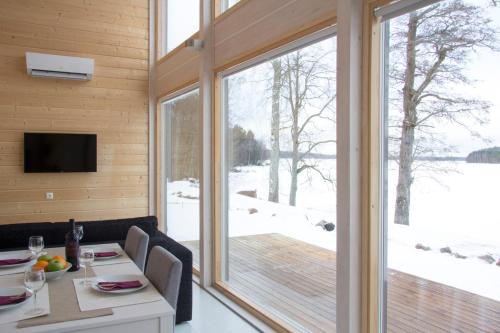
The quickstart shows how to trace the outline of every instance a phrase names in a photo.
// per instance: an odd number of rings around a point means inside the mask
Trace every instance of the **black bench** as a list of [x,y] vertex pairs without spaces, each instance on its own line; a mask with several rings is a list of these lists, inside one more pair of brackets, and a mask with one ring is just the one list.
[[[150,236],[148,253],[156,245],[161,246],[178,258],[183,263],[181,282],[177,306],[176,323],[187,321],[192,319],[192,254],[190,250],[158,230],[158,222],[155,216],[97,221],[77,221],[77,225],[81,223],[84,227],[84,236],[80,243],[84,244],[117,243],[123,246],[128,230],[132,226],[137,226],[146,232]],[[38,223],[0,224],[0,251],[27,249],[29,237],[35,235],[43,235],[45,247],[55,247],[64,246],[64,237],[69,227],[69,222],[42,222]]]

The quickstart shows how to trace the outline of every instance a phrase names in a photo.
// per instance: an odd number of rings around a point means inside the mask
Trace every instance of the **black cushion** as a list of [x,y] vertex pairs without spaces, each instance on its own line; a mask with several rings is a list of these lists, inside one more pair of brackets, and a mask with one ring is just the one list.
[[45,245],[48,246],[56,239],[52,233],[50,222],[42,222],[40,223],[30,223],[12,224],[0,225],[0,249],[18,249],[22,248],[27,249],[30,236],[43,236]]
[[140,228],[151,237],[153,237],[157,228],[157,218],[154,216],[143,217],[122,219],[97,221],[78,221],[77,224],[82,224],[84,229],[84,235],[82,241],[84,243],[106,242],[108,240],[122,240],[126,239],[127,233],[131,226],[136,226]]
[[192,252],[181,244],[175,241],[166,235],[158,231],[157,232],[157,236],[150,238],[148,248],[148,257],[151,250],[155,246],[161,246],[178,258],[182,263],[182,272],[179,293],[177,304],[176,319],[176,323],[192,320]]
[[[27,248],[28,242],[30,236],[39,235],[43,236],[45,247],[63,246],[65,242],[65,235],[69,229],[69,222],[58,222],[54,223],[48,222],[41,222],[39,223],[24,223],[0,225],[0,249],[10,249]],[[130,227],[135,225],[142,229],[151,237],[156,235],[158,222],[156,216],[148,216],[146,217],[141,217],[122,219],[98,221],[78,221],[75,223],[84,225],[84,236],[81,243],[108,243],[116,241],[124,240]]]

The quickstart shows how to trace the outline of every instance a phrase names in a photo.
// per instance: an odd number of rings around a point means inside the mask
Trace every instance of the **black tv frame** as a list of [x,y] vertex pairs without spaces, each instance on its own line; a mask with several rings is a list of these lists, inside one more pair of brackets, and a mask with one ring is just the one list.
[[[24,132],[24,173],[80,173],[97,172],[97,134],[91,133],[63,133],[41,132]],[[27,163],[35,158],[40,158],[40,156],[36,156],[34,151],[29,152],[34,146],[27,146],[27,142],[37,137],[38,135],[40,140],[47,137],[51,140],[62,143],[56,148],[65,149],[56,156],[55,164],[51,166],[47,165],[42,165],[33,161],[31,164]],[[81,163],[74,165],[70,165],[71,162],[68,162],[68,155],[76,152],[67,140],[75,140],[76,137],[80,137],[85,138],[85,142],[92,145],[80,154],[74,157],[81,160]]]

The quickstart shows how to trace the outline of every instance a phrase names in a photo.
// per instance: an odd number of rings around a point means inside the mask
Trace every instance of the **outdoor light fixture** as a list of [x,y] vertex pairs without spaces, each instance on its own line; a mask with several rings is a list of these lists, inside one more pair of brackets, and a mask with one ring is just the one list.
[[203,47],[203,40],[191,38],[187,40],[186,40],[184,44],[186,48],[197,50],[201,50]]

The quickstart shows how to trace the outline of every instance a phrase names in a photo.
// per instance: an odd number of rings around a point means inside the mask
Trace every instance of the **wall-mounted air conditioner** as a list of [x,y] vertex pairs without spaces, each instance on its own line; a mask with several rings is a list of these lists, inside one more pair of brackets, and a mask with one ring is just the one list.
[[64,56],[36,53],[30,52],[26,52],[26,57],[27,73],[32,76],[39,77],[79,80],[90,80],[92,77],[94,69],[94,59],[75,57]]

